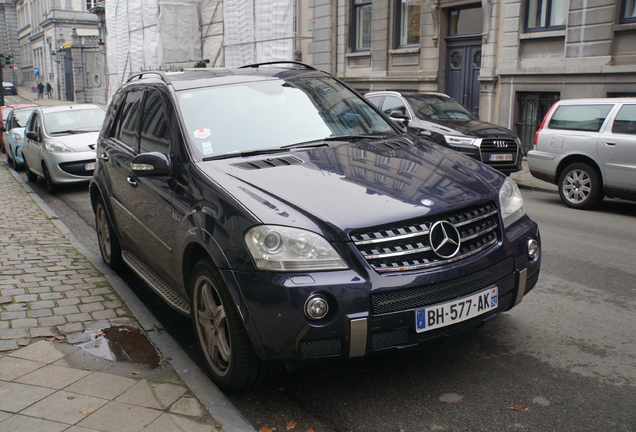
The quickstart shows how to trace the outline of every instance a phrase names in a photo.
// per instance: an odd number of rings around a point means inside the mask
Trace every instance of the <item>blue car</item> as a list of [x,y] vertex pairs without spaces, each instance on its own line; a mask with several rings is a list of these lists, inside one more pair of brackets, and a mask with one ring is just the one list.
[[5,150],[7,155],[7,163],[16,169],[24,165],[24,160],[22,152],[22,147],[24,143],[25,135],[25,125],[30,115],[35,108],[36,107],[30,107],[26,108],[13,109],[8,116],[4,126],[0,128],[4,132],[3,137]]

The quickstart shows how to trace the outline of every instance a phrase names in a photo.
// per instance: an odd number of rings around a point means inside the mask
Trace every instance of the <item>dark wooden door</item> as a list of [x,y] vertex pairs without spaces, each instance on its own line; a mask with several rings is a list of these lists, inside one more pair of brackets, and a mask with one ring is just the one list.
[[461,38],[454,38],[447,40],[446,73],[446,93],[467,107],[467,108],[478,116],[479,110],[479,84],[478,77],[480,72],[481,62],[481,37]]

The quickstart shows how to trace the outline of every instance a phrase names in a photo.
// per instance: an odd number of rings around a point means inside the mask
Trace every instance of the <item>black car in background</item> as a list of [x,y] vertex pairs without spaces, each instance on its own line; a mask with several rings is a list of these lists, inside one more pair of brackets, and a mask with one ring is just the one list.
[[364,96],[387,115],[406,124],[408,130],[416,134],[424,135],[438,143],[474,158],[504,173],[509,174],[521,170],[522,149],[519,138],[510,130],[500,126],[482,121],[457,101],[442,93],[402,93],[390,91],[369,92]]
[[3,82],[3,93],[5,96],[8,95],[17,95],[17,89],[15,85],[11,82]]
[[126,263],[175,309],[191,318],[210,373],[219,387],[237,391],[263,382],[279,371],[282,364],[360,357],[416,347],[467,330],[518,304],[537,282],[541,262],[539,228],[527,215],[517,184],[501,173],[427,139],[404,132],[348,86],[327,73],[291,61],[225,70],[199,69],[177,73],[145,72],[134,75],[114,95],[98,141],[96,166],[90,189],[102,259],[114,269]]

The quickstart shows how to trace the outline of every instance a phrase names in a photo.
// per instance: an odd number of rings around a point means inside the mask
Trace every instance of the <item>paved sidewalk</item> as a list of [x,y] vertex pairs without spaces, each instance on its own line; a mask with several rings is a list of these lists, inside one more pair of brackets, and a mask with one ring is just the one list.
[[35,431],[111,431],[115,432],[160,431],[229,431],[214,418],[169,364],[170,359],[161,355],[147,338],[143,328],[102,273],[79,251],[72,240],[36,202],[33,194],[2,164],[0,168],[0,322],[0,432]]

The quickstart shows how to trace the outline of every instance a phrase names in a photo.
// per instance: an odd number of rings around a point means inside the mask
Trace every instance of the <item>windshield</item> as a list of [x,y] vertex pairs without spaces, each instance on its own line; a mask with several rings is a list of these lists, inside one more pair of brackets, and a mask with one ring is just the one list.
[[24,109],[22,110],[18,110],[14,111],[14,123],[11,127],[25,127],[28,119],[30,115],[34,109]]
[[76,109],[64,111],[58,111],[44,114],[44,125],[47,134],[52,135],[66,133],[66,134],[75,133],[97,132],[100,131],[105,115],[105,110],[101,108],[97,107],[88,109]]
[[179,102],[188,133],[200,158],[205,158],[252,151],[260,149],[279,148],[305,142],[321,140],[330,137],[375,134],[397,134],[394,128],[357,95],[332,78],[322,77],[284,80],[276,79],[208,88],[179,93]]
[[404,95],[412,107],[417,117],[421,119],[440,119],[463,120],[476,120],[476,117],[462,105],[453,99],[447,97],[435,95]]

